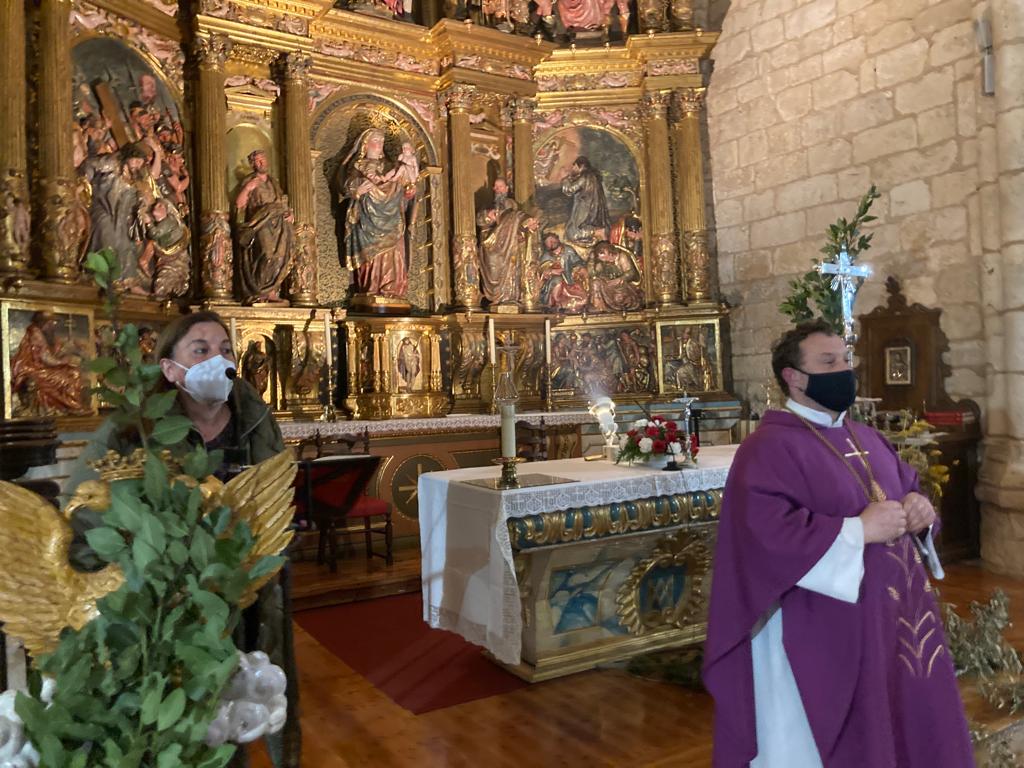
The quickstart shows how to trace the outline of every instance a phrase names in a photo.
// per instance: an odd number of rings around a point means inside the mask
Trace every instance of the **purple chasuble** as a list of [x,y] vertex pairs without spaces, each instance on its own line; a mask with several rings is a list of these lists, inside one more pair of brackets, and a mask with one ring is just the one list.
[[[923,565],[908,536],[888,544],[866,544],[864,552],[865,571],[857,603],[851,604],[795,586],[831,547],[845,518],[859,515],[868,503],[865,492],[845,464],[817,438],[799,418],[789,412],[771,411],[738,450],[725,487],[715,558],[703,679],[716,704],[714,758],[716,768],[746,766],[757,754],[750,631],[777,602],[783,611],[784,645],[824,768],[963,768],[974,765],[973,752],[939,610]],[[917,476],[879,432],[863,424],[850,423],[887,498],[898,501],[918,487]],[[842,454],[851,453],[848,428],[815,428]],[[859,457],[848,458],[865,483],[870,483]]]

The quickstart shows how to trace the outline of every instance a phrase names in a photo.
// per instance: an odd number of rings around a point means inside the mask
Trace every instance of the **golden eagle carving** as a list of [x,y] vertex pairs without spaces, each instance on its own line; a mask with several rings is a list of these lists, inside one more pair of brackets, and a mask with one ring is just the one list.
[[[63,513],[41,497],[15,484],[0,481],[0,620],[6,633],[21,640],[30,653],[37,656],[53,651],[65,626],[79,630],[97,615],[97,600],[122,586],[124,579],[120,568],[114,564],[94,573],[79,572],[70,566],[68,558],[73,532],[68,520],[72,511],[85,506],[100,512],[110,505],[109,480],[82,482]],[[292,538],[293,484],[296,470],[291,451],[285,451],[251,468],[224,484],[211,477],[202,483],[205,510],[212,511],[223,505],[233,509],[234,519],[248,522],[255,542],[244,566],[249,570],[262,556],[281,554]],[[258,589],[275,576],[272,571],[250,586],[240,602],[242,608],[254,602]],[[175,479],[195,484],[194,479],[182,476]],[[142,467],[139,461],[136,476],[141,476]],[[126,477],[122,470],[118,479]]]

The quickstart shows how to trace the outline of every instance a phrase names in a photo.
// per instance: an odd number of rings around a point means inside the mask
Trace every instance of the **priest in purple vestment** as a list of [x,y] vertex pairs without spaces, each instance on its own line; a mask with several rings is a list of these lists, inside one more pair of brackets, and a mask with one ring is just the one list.
[[773,371],[788,400],[786,410],[767,412],[756,431],[739,447],[726,484],[716,552],[703,678],[716,703],[714,765],[721,768],[956,768],[974,765],[973,753],[939,609],[922,560],[942,575],[930,536],[936,513],[919,489],[916,475],[878,431],[845,418],[857,390],[843,341],[821,321],[801,325],[785,334],[773,349]]

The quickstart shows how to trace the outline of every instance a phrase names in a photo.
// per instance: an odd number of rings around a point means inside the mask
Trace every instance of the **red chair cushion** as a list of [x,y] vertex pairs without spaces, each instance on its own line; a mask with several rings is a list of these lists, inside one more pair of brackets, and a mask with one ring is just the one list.
[[347,515],[348,518],[364,518],[369,517],[384,516],[390,513],[390,504],[380,499],[366,496],[361,496]]

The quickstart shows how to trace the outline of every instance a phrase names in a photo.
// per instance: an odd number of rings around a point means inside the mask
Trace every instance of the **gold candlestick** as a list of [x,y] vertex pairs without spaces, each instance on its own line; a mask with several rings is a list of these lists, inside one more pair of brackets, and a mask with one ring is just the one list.
[[521,457],[514,457],[501,456],[491,461],[501,465],[501,474],[499,482],[499,488],[504,489],[511,489],[519,487],[516,465],[526,460]]

